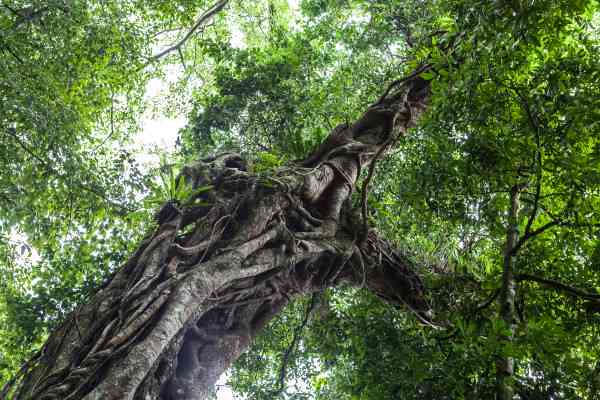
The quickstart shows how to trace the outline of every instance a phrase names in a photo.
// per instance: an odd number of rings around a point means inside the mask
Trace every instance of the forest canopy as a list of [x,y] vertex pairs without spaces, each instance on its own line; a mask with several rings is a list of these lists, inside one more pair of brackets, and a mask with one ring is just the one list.
[[[388,305],[363,287],[335,286],[296,300],[274,319],[228,372],[228,384],[236,394],[255,399],[492,399],[498,392],[498,373],[505,371],[516,399],[597,399],[600,395],[600,14],[597,0],[371,0],[143,1],[139,0],[33,1],[2,0],[0,10],[0,385],[9,381],[76,307],[88,300],[157,224],[156,213],[164,202],[179,202],[191,193],[177,177],[183,167],[196,160],[233,151],[248,161],[251,174],[265,178],[307,156],[338,126],[356,121],[370,105],[413,76],[427,81],[430,92],[425,113],[386,155],[361,173],[348,202],[363,210],[362,217],[408,259],[423,279],[436,328],[423,325],[411,312]],[[148,133],[140,122],[147,113],[187,119],[171,149],[158,150],[151,164],[136,139]],[[148,87],[158,80],[165,88],[158,99],[148,101]]]

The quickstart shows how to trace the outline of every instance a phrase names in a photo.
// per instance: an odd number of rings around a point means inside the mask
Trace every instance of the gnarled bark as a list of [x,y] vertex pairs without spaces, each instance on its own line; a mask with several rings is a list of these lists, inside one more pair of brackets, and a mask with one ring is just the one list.
[[280,169],[267,178],[255,176],[248,172],[244,160],[235,154],[225,154],[200,161],[183,169],[181,176],[196,188],[211,186],[188,200],[167,203],[157,215],[158,228],[143,241],[133,256],[98,292],[89,303],[79,307],[48,340],[38,356],[17,383],[6,390],[13,399],[204,399],[218,377],[246,348],[267,323],[293,298],[338,284],[363,285],[390,303],[408,306],[424,323],[430,319],[422,282],[409,263],[373,230],[363,230],[363,221],[347,202],[361,172],[390,148],[398,137],[414,124],[424,108],[428,95],[428,83],[416,75],[397,87],[368,109],[356,123],[337,127],[317,150],[303,162]]

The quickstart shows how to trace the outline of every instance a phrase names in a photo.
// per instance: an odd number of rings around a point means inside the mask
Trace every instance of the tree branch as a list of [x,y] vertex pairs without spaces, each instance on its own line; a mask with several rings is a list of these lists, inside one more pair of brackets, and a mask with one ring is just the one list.
[[20,64],[25,64],[22,58],[15,52],[13,50],[6,42],[3,46],[9,54],[13,56]]
[[516,254],[525,243],[528,240],[536,236],[557,225],[561,224],[561,220],[555,219],[534,230],[527,233],[522,236],[518,241],[511,251],[513,255]]
[[534,203],[532,211],[525,227],[524,236],[527,236],[530,232],[531,227],[537,215],[539,206],[539,202],[541,194],[542,172],[542,165],[541,144],[540,135],[538,130],[535,130],[536,142],[536,150],[535,155],[537,166],[535,194],[534,199]]
[[220,0],[201,15],[196,22],[184,37],[178,42],[157,54],[151,57],[150,62],[156,61],[173,51],[178,50],[184,45],[197,30],[207,22],[227,5],[229,0]]
[[[4,131],[16,141],[21,148],[42,165],[47,172],[61,179],[66,179],[66,177],[51,166],[50,162],[44,159],[37,154],[23,141],[19,137],[13,129],[10,128]],[[81,189],[89,192],[95,195],[105,201],[111,206],[118,209],[122,212],[126,213],[136,211],[115,202],[111,200],[102,193],[93,188],[87,186],[79,182],[74,183]]]
[[582,298],[588,300],[596,302],[600,302],[600,294],[592,293],[587,292],[577,288],[570,286],[558,281],[544,278],[529,274],[516,274],[515,278],[518,282],[525,281],[532,281],[543,285],[555,290],[561,291],[566,293],[574,297]]
[[478,305],[477,306],[472,313],[476,313],[481,311],[491,305],[498,296],[500,293],[500,288],[499,288],[495,290],[494,291],[490,297],[482,303]]
[[565,217],[570,209],[573,207],[575,199],[575,191],[573,191],[567,203],[562,212],[558,215],[554,215],[538,203],[534,207],[540,208],[548,214],[552,220],[551,221],[532,231],[525,233],[518,241],[512,250],[512,254],[515,255],[525,243],[528,240],[536,236],[557,225],[573,227],[585,227],[596,226],[593,224],[588,224],[570,223],[565,221]]
[[279,394],[284,390],[285,380],[287,372],[287,367],[289,359],[297,344],[300,338],[303,331],[306,326],[311,315],[317,303],[317,300],[320,295],[320,291],[312,295],[309,305],[308,305],[303,319],[300,325],[295,329],[292,341],[286,350],[283,355],[282,361],[279,373],[278,384],[279,387],[276,393]]

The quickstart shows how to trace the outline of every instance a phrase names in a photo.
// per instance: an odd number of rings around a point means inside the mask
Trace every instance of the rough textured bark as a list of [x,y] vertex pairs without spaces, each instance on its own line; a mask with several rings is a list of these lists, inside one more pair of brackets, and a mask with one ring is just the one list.
[[248,346],[265,325],[293,298],[339,284],[363,285],[390,303],[407,306],[424,322],[429,321],[429,310],[420,278],[408,262],[372,229],[364,230],[360,214],[351,208],[348,201],[360,174],[374,159],[384,154],[415,122],[425,107],[429,92],[428,83],[416,75],[391,88],[353,124],[338,126],[318,149],[304,161],[280,169],[267,178],[248,173],[244,160],[235,154],[223,154],[185,167],[181,176],[196,188],[211,186],[184,201],[166,203],[157,215],[158,227],[139,247],[129,260],[98,292],[88,304],[81,305],[50,337],[38,355],[14,384],[6,388],[6,397],[17,399],[204,399],[219,376]]

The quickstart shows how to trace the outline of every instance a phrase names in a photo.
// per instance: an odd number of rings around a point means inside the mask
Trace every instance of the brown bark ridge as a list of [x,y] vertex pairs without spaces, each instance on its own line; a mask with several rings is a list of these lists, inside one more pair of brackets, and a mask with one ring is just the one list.
[[362,220],[346,201],[354,189],[361,171],[390,148],[415,122],[424,109],[429,95],[428,82],[415,75],[389,90],[352,125],[339,125],[315,152],[301,163],[287,166],[266,177],[250,174],[241,156],[229,153],[201,160],[184,168],[181,175],[194,188],[205,188],[184,201],[166,203],[157,215],[158,227],[141,244],[131,257],[88,303],[77,308],[49,338],[38,355],[4,391],[3,397],[12,399],[65,400],[159,399],[170,400],[205,399],[218,378],[247,347],[264,326],[293,298],[339,284],[362,285],[392,304],[409,307],[425,324],[431,319],[421,280],[410,264],[372,229],[361,233]]

